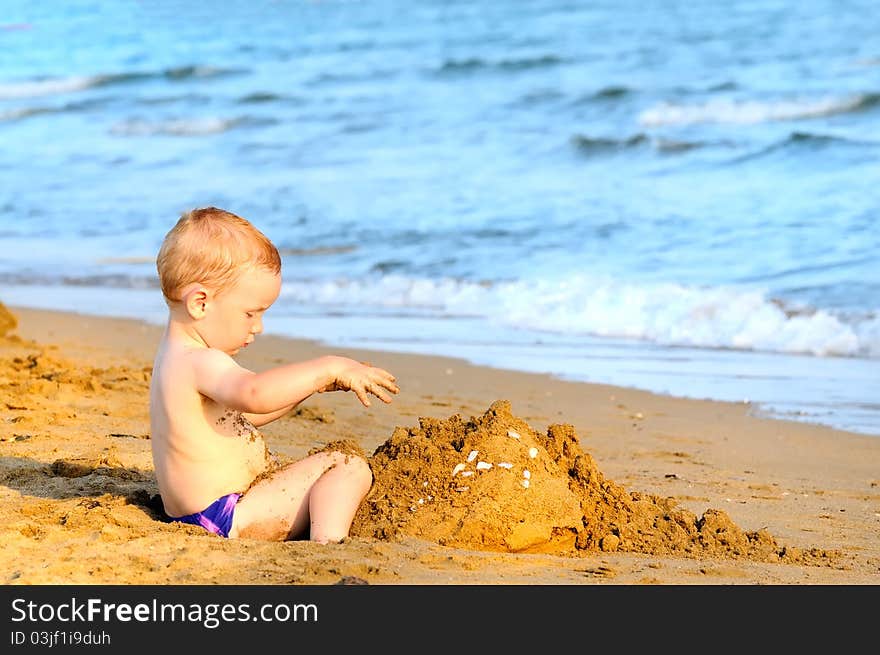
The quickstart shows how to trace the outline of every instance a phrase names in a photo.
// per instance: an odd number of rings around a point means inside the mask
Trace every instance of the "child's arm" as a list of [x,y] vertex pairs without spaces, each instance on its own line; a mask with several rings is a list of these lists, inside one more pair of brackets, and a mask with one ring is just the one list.
[[373,394],[387,403],[391,402],[390,393],[399,393],[394,376],[385,370],[363,364],[345,357],[327,356],[306,361],[279,366],[257,374],[241,366],[230,356],[218,350],[208,348],[191,353],[195,387],[199,392],[228,407],[249,414],[274,414],[298,404],[317,391],[352,390],[364,406],[370,406],[368,395]]
[[256,427],[260,427],[277,419],[286,414],[296,407],[296,404],[291,404],[274,412],[257,414],[259,413],[254,413],[242,412],[242,414],[250,423]]

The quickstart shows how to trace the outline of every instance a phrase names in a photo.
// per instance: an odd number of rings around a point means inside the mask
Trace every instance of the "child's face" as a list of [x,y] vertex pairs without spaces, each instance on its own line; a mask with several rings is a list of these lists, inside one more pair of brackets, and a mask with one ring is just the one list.
[[212,298],[200,327],[200,333],[210,347],[219,349],[233,356],[254,340],[255,336],[263,331],[262,315],[275,301],[280,293],[281,283],[281,276],[263,268],[252,268],[243,273],[233,287],[225,290],[219,295]]

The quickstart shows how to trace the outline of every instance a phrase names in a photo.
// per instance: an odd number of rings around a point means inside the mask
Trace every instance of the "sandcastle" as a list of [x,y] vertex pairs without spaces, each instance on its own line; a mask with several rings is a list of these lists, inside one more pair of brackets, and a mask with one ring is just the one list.
[[368,458],[374,474],[374,485],[354,519],[351,535],[391,540],[406,536],[433,541],[445,546],[503,552],[544,552],[570,556],[620,551],[662,555],[709,556],[821,564],[830,554],[819,549],[800,550],[780,545],[767,530],[742,531],[723,510],[708,509],[699,517],[677,505],[675,499],[628,491],[602,475],[591,455],[583,451],[574,428],[568,424],[553,424],[543,435],[512,413],[509,401],[497,399],[483,415],[466,420],[457,414],[446,419],[420,418],[418,427],[399,428]]

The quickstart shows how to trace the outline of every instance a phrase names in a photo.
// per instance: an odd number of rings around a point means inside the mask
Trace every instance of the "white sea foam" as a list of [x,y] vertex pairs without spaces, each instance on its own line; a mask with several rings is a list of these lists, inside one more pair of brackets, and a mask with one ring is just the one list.
[[237,72],[235,69],[225,69],[208,66],[181,66],[160,71],[132,72],[69,76],[15,81],[0,83],[0,100],[28,98],[71,93],[110,84],[123,83],[137,80],[162,78],[170,80],[182,80],[215,77]]
[[130,120],[116,124],[111,129],[111,134],[123,136],[149,136],[158,135],[181,136],[196,136],[221,133],[227,131],[240,123],[240,119],[226,119],[214,117],[208,117],[197,119],[177,119],[161,121]]
[[91,76],[74,76],[62,78],[51,78],[47,79],[6,83],[0,84],[0,100],[45,96],[74,92],[89,88],[98,83],[99,78]]
[[774,121],[805,119],[849,112],[857,109],[865,103],[865,97],[859,94],[843,97],[826,97],[800,100],[760,101],[735,101],[727,99],[712,100],[704,104],[689,105],[662,103],[639,113],[638,121],[641,125],[648,126],[676,125],[702,123],[726,123],[753,124]]
[[0,122],[14,121],[47,112],[47,109],[27,107],[4,111],[0,111]]
[[479,316],[507,326],[554,333],[636,339],[664,345],[751,350],[804,354],[873,357],[880,357],[880,319],[877,312],[848,320],[827,311],[786,307],[759,290],[730,287],[700,287],[669,283],[630,283],[579,276],[560,281],[521,281],[486,284],[448,279],[436,280],[389,276],[377,280],[285,281],[284,298],[289,301],[334,307],[389,308],[420,312],[435,316]]

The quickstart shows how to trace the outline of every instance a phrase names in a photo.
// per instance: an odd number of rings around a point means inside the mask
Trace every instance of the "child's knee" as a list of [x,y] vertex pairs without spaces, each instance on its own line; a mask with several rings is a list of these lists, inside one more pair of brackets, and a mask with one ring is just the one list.
[[372,471],[367,461],[363,457],[337,451],[333,453],[336,465],[343,468],[360,483],[364,485],[368,488],[372,485],[373,479]]
[[373,478],[372,471],[367,461],[361,457],[351,456],[349,460],[349,465],[354,473],[360,478],[366,481],[370,484],[372,484]]

